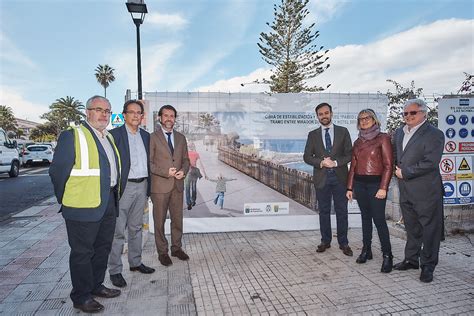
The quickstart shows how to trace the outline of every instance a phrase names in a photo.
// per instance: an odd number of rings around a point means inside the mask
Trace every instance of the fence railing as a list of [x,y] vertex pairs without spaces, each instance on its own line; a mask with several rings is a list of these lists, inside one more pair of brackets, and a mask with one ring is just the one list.
[[305,172],[290,168],[284,166],[260,159],[254,156],[241,153],[232,148],[220,146],[218,149],[218,159],[228,165],[257,180],[271,188],[281,193],[299,203],[313,210],[316,210],[316,198],[312,175]]

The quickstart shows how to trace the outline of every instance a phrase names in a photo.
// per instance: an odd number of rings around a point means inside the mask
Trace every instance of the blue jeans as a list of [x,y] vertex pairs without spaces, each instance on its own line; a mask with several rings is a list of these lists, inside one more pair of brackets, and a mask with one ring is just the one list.
[[223,208],[224,200],[224,193],[226,192],[217,192],[217,194],[214,200],[214,205],[215,203],[217,206],[218,202],[221,209]]
[[186,201],[187,205],[191,205],[195,204],[196,200],[197,192],[197,180],[199,179],[189,176],[185,178],[185,191]]
[[346,185],[341,183],[334,172],[328,172],[326,182],[323,188],[316,189],[316,195],[318,203],[320,225],[321,237],[321,242],[325,244],[330,244],[332,239],[331,218],[330,219],[331,205],[331,200],[334,200],[334,207],[336,215],[337,229],[337,237],[339,245],[343,246],[348,245],[347,233],[348,229],[348,214],[347,205],[348,201],[346,197]]
[[381,244],[382,252],[385,254],[391,253],[391,246],[388,228],[385,217],[385,213],[386,199],[377,199],[375,196],[380,186],[380,182],[364,182],[355,180],[354,183],[353,191],[361,212],[363,240],[363,245],[367,247],[371,247],[373,228],[372,220],[376,227]]

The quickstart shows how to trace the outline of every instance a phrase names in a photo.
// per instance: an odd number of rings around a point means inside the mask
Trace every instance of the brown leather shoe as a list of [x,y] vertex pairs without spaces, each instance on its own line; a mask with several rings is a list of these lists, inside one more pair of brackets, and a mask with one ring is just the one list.
[[80,310],[85,313],[98,313],[104,310],[104,306],[95,300],[91,298],[90,298],[87,300],[82,304],[78,304],[74,303],[73,306],[75,308]]
[[171,255],[174,257],[176,257],[181,260],[188,260],[189,258],[189,256],[181,249],[179,249],[175,251],[172,251]]
[[347,245],[343,245],[345,246],[340,245],[339,247],[346,256],[353,256],[353,252],[351,248]]
[[319,253],[326,251],[325,250],[330,248],[331,247],[330,244],[321,243],[321,244],[317,246],[317,248],[316,252],[320,252]]
[[94,296],[105,298],[113,298],[119,296],[121,293],[121,291],[117,289],[112,289],[108,288],[103,285],[101,285],[98,289],[94,290],[91,294]]
[[159,258],[160,263],[165,266],[169,266],[172,265],[172,261],[168,254],[160,254],[158,260]]

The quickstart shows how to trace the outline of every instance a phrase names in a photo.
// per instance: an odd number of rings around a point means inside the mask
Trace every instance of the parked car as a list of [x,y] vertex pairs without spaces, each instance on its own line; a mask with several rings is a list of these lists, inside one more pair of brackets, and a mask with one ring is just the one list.
[[20,162],[19,157],[19,153],[17,149],[17,145],[16,141],[13,141],[8,138],[7,134],[4,130],[0,128],[0,173],[8,173],[10,177],[17,177],[19,173]]
[[53,159],[53,151],[51,145],[46,145],[34,144],[36,145],[31,145],[26,148],[23,153],[22,159],[22,163],[25,167],[34,163],[46,163],[50,164]]

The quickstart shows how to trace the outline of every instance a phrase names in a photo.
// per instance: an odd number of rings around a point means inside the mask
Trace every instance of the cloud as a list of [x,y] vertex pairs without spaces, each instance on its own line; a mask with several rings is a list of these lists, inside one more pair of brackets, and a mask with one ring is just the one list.
[[307,19],[312,23],[316,22],[320,25],[332,19],[342,7],[349,2],[346,0],[309,0],[308,7],[309,13]]
[[39,116],[49,111],[49,107],[46,105],[34,103],[23,98],[20,92],[9,86],[0,86],[0,104],[8,106],[12,108],[14,115],[18,118],[25,119],[37,122],[42,122],[44,121],[39,119]]
[[[365,45],[349,45],[334,47],[329,53],[331,67],[319,76],[307,83],[321,86],[332,85],[326,92],[347,92],[362,93],[393,90],[393,85],[385,81],[390,78],[407,87],[413,79],[417,88],[422,86],[426,95],[457,92],[464,78],[463,72],[474,73],[474,44],[472,38],[474,31],[474,20],[448,19],[450,20],[440,20],[430,24],[418,26],[411,29]],[[258,69],[247,75],[218,81],[210,85],[196,88],[201,91],[246,92],[256,92],[269,91],[268,86],[252,84],[241,88],[240,83],[251,82],[262,77],[269,78],[270,70]]]
[[188,21],[179,14],[167,14],[155,13],[151,13],[147,15],[146,19],[146,23],[160,27],[171,29],[175,29],[176,30],[181,29],[187,25]]
[[4,33],[0,32],[0,60],[3,64],[3,62],[15,64],[22,66],[26,66],[33,69],[37,69],[37,65],[26,55],[18,48],[16,46]]
[[[154,91],[159,85],[160,80],[163,80],[163,76],[166,72],[167,66],[174,53],[183,45],[179,42],[169,42],[171,43],[158,44],[146,47],[142,49],[142,65],[143,91]],[[125,86],[128,87],[137,87],[137,67],[136,52],[126,52],[119,55],[111,56],[112,63],[115,67],[116,71],[124,76]]]

